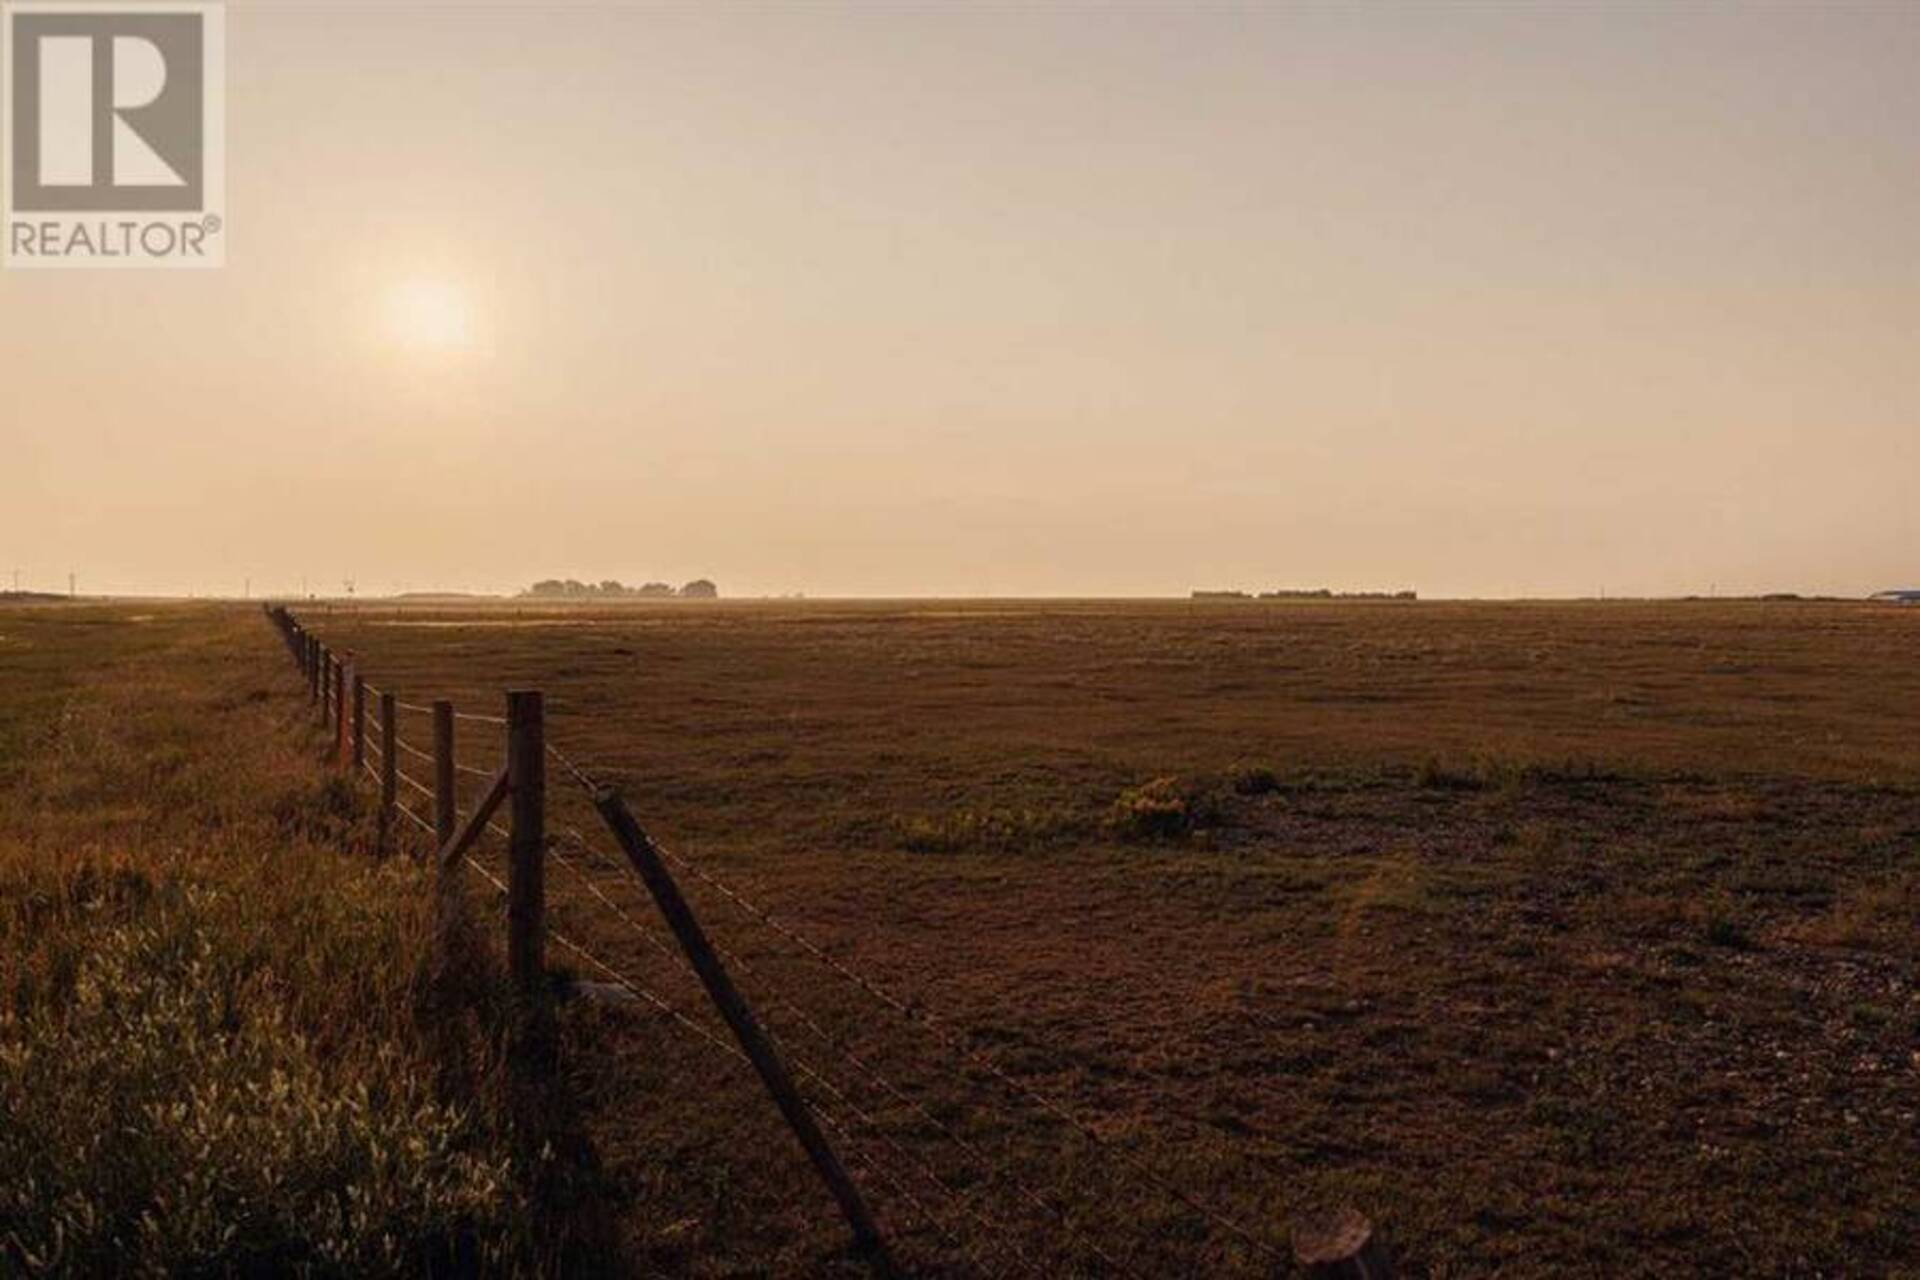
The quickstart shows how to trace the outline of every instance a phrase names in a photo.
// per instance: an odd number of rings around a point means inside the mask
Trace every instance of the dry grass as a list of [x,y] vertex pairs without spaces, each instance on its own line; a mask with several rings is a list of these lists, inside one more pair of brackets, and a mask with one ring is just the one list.
[[[373,859],[365,804],[320,769],[275,655],[243,640],[234,614],[169,608],[137,622],[123,610],[64,608],[7,611],[0,662],[0,1038],[0,1272],[28,1274],[402,1274],[541,1270],[547,1259],[510,1134],[491,1103],[496,1015],[481,1001],[444,1002],[425,1018],[432,915],[428,880],[411,861]],[[470,1043],[469,1070],[451,1074],[427,1040]]]
[[[1352,1200],[1383,1223],[1413,1274],[1912,1273],[1920,1264],[1915,878],[1920,835],[1920,676],[1911,663],[1920,613],[1828,605],[676,605],[310,612],[307,618],[384,686],[493,713],[506,686],[545,688],[554,742],[624,786],[654,834],[744,886],[841,958],[974,1032],[999,1068],[1066,1101],[1117,1146],[1279,1248],[1289,1212],[1317,1200]],[[1021,1179],[1057,1198],[1079,1231],[1068,1232],[946,1141],[916,1108],[854,1087],[874,1126],[848,1121],[856,1164],[903,1170],[921,1158],[977,1212],[950,1210],[960,1250],[880,1177],[863,1175],[903,1256],[921,1271],[963,1273],[1025,1257],[1046,1275],[1108,1274],[1095,1244],[1148,1274],[1268,1274],[1273,1263],[835,982],[695,883],[687,886],[714,934],[753,968],[742,982],[796,1054],[826,1068],[838,1059],[781,1005],[786,1000]],[[619,1201],[633,1265],[676,1274],[837,1273],[848,1268],[832,1213],[750,1079],[658,1017],[583,1007],[566,1027],[566,1068]],[[556,867],[555,920],[691,1013],[699,998],[647,943]],[[255,616],[199,617],[208,645],[255,656],[276,643]],[[651,920],[643,896],[612,870],[586,873],[637,920]],[[477,766],[498,762],[497,729],[463,723],[463,753]],[[558,819],[591,829],[584,807],[561,794]],[[918,1202],[944,1198],[908,1171]]]

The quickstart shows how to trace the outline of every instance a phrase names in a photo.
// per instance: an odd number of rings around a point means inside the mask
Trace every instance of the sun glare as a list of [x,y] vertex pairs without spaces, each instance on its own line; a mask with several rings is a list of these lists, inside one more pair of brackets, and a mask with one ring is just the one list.
[[450,350],[466,347],[472,338],[471,314],[466,296],[457,286],[440,279],[412,279],[394,288],[389,300],[389,323],[394,339],[406,347],[423,350]]

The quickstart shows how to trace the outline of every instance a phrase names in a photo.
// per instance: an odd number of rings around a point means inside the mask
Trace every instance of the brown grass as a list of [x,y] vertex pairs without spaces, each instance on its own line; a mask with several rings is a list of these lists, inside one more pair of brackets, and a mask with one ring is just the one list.
[[231,610],[56,608],[0,613],[0,1050],[0,1274],[394,1274],[547,1271],[571,1254],[573,1230],[537,1194],[545,1178],[497,1103],[499,1014],[483,973],[435,985],[431,880],[412,861],[372,857],[373,826],[363,796],[317,767],[315,735],[287,694],[286,670]]
[[[1380,1220],[1413,1274],[1911,1272],[1919,1259],[1914,872],[1920,837],[1920,675],[1911,662],[1920,613],[1826,605],[983,604],[359,609],[306,616],[383,686],[496,714],[504,687],[545,688],[555,743],[624,787],[654,834],[744,886],[837,955],[975,1033],[1001,1069],[1066,1101],[1108,1139],[1278,1248],[1297,1206],[1346,1199]],[[1272,1263],[799,959],[695,882],[686,886],[718,938],[753,966],[742,982],[801,1058],[836,1062],[779,1004],[788,999],[1084,1227],[1070,1234],[952,1147],[912,1108],[855,1090],[879,1133],[850,1121],[855,1159],[894,1168],[923,1158],[993,1226],[953,1211],[959,1250],[881,1179],[863,1173],[903,1257],[933,1273],[1024,1255],[1046,1274],[1105,1274],[1090,1238],[1147,1274],[1267,1274]],[[638,1267],[698,1274],[842,1270],[839,1226],[750,1078],[656,1017],[577,1007],[564,1047]],[[699,999],[648,944],[556,868],[556,922],[692,1013]],[[215,643],[252,655],[277,643],[255,616],[199,617]],[[631,881],[605,870],[592,879],[637,920],[652,920]],[[476,766],[498,762],[497,730],[463,723],[463,751]],[[578,801],[558,798],[559,820],[591,829]]]

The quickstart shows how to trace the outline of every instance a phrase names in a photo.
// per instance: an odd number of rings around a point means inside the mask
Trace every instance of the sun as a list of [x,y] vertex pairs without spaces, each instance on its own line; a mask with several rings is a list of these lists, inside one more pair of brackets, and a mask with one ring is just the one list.
[[472,312],[466,293],[450,280],[423,277],[403,281],[392,290],[388,302],[388,323],[394,341],[408,348],[431,351],[451,351],[468,347],[473,337]]

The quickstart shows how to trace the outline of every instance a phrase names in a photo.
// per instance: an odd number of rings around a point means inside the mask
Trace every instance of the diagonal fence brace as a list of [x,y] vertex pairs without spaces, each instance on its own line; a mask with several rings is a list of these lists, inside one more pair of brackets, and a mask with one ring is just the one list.
[[784,1065],[721,962],[650,839],[638,825],[620,794],[610,787],[598,787],[593,794],[594,805],[648,889],[709,995],[849,1224],[856,1247],[879,1277],[891,1276],[891,1266],[869,1208],[820,1129]]
[[508,771],[503,767],[488,786],[487,791],[466,820],[438,851],[436,860],[442,870],[449,868],[473,843],[485,829],[488,822],[509,793]]

